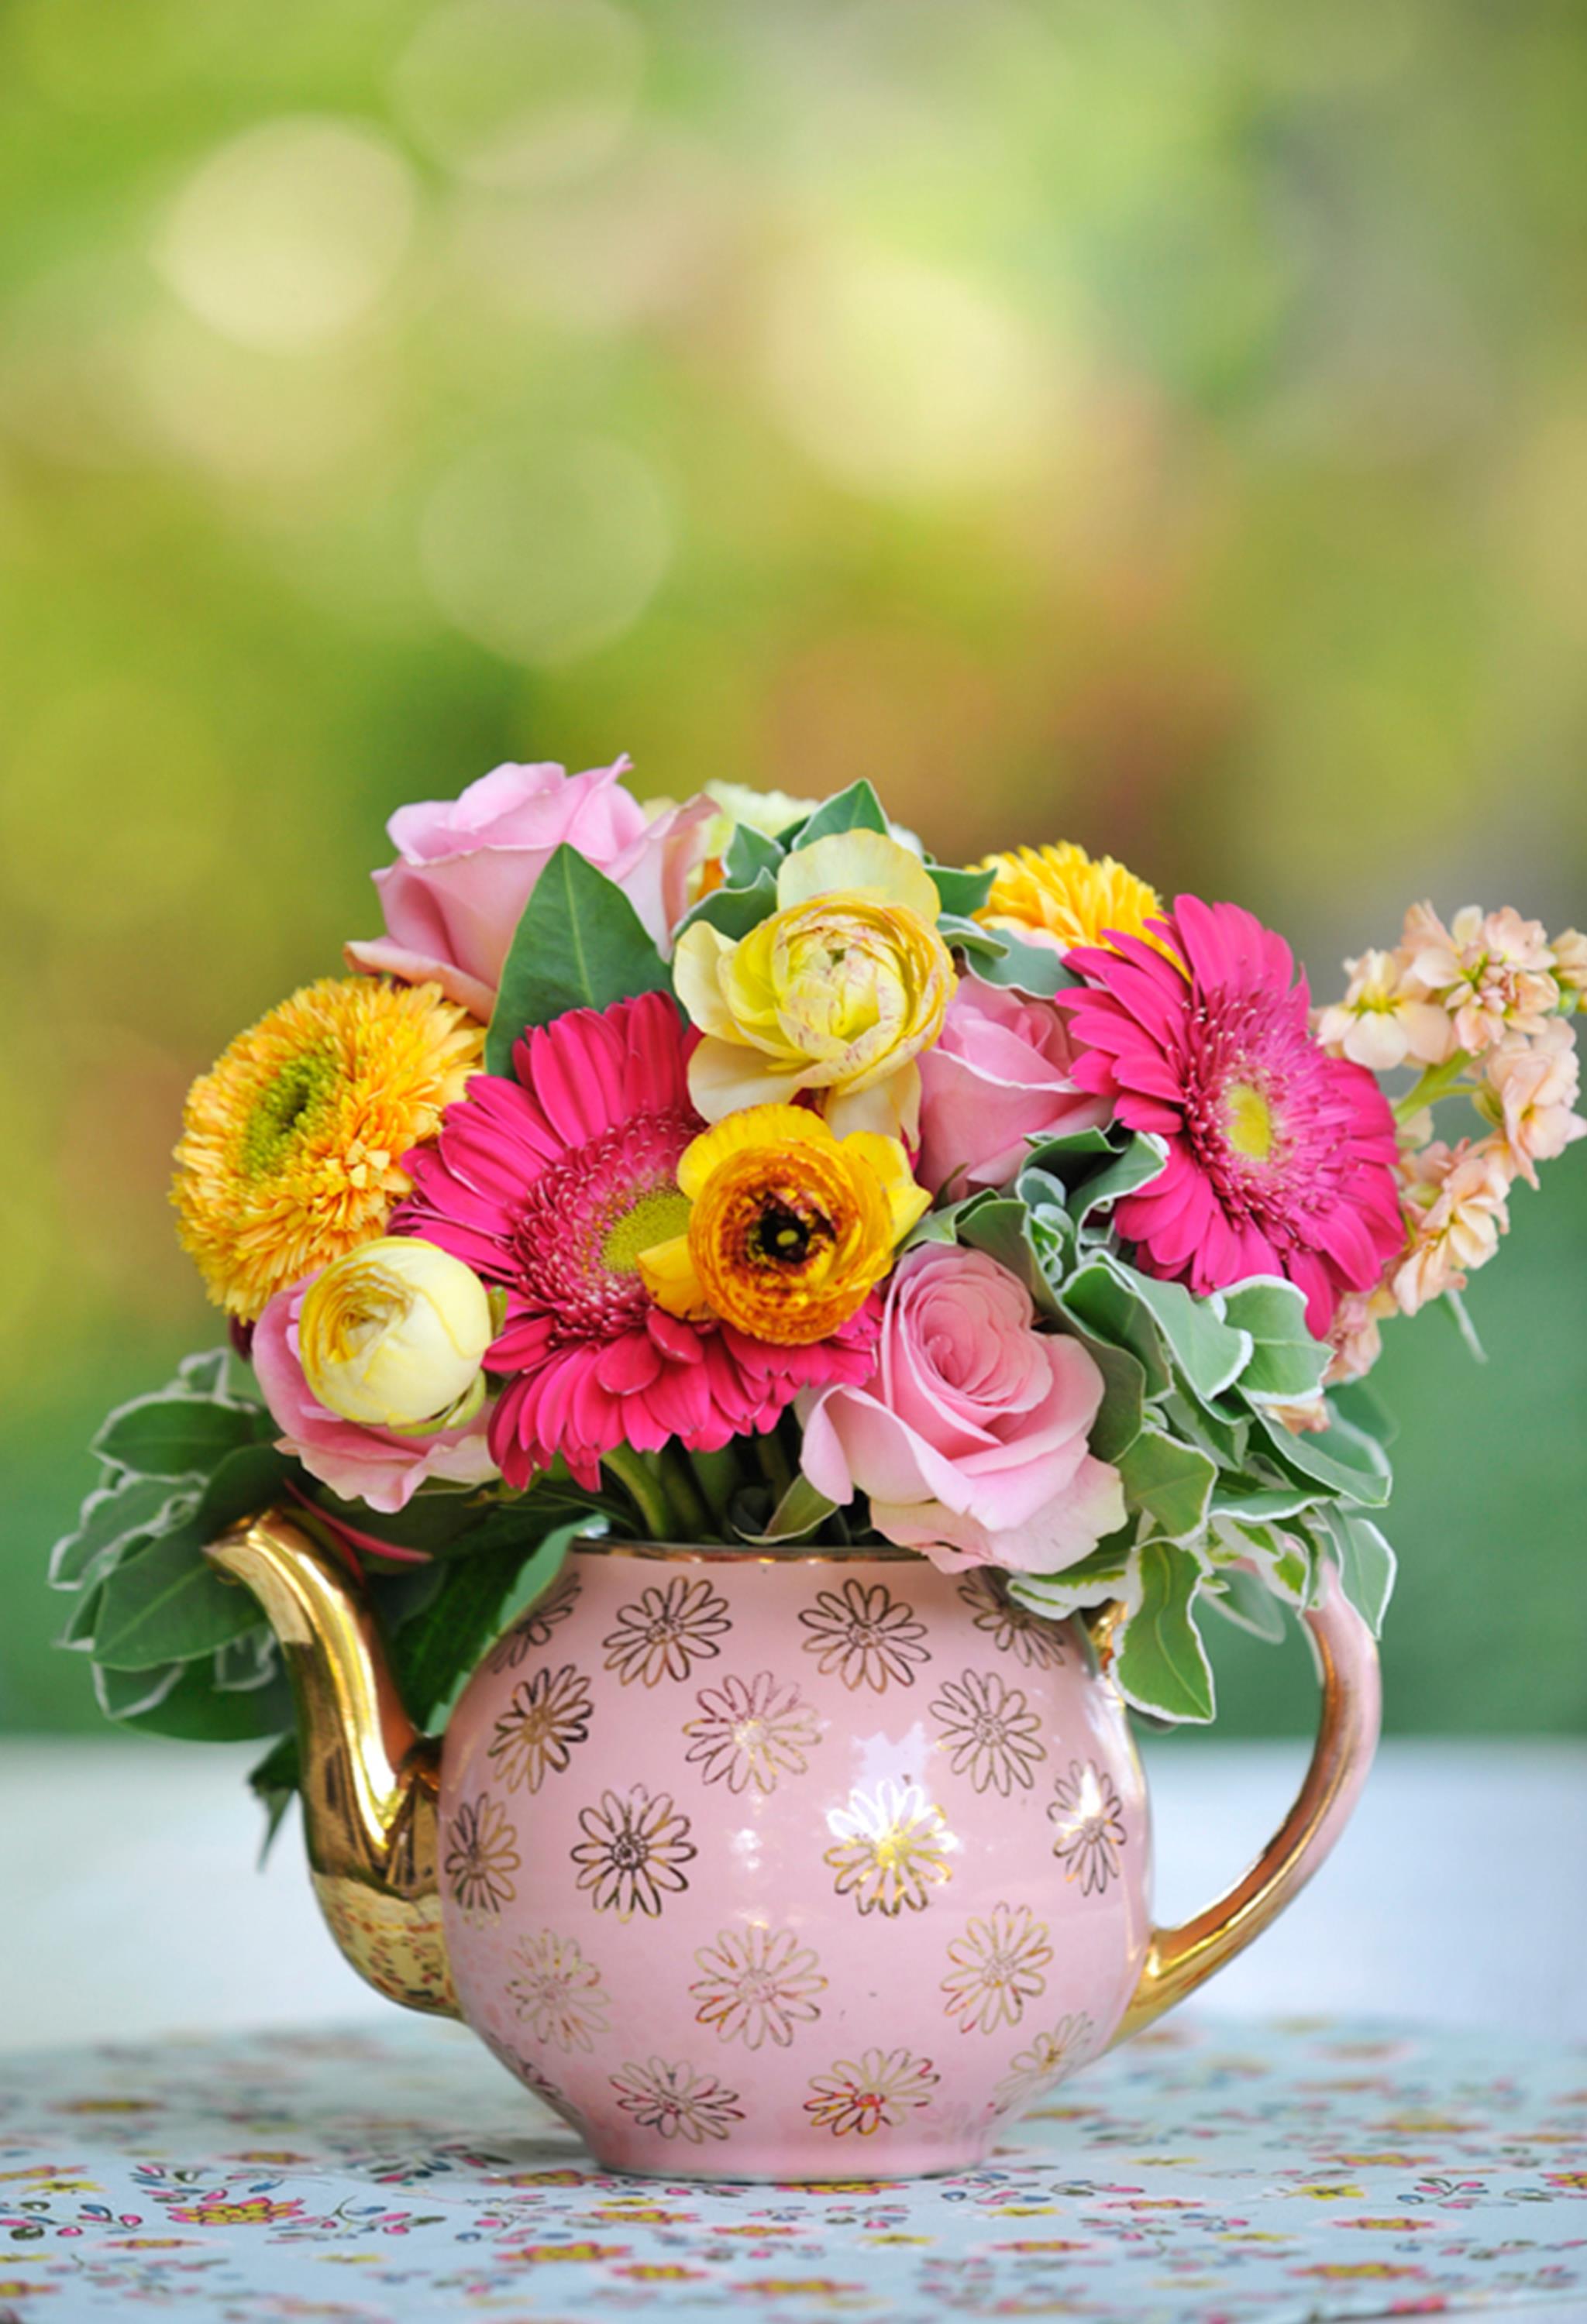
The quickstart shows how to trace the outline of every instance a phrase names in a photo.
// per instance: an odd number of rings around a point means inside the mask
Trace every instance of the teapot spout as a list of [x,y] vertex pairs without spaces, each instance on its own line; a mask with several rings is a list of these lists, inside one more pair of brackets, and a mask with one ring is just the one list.
[[305,1832],[311,1877],[324,1917],[346,1959],[374,1988],[404,2006],[432,2014],[459,2016],[442,1932],[438,1871],[438,1742],[418,1733],[403,1708],[373,1616],[341,1564],[288,1517],[272,1511],[220,1536],[206,1552],[212,1564],[254,1593],[276,1635],[297,1706]]

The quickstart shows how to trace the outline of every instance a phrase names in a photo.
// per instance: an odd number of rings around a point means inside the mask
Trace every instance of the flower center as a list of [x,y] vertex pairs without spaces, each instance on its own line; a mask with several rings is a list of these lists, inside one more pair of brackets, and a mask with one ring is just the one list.
[[277,1167],[292,1140],[306,1127],[337,1082],[339,1074],[335,1058],[326,1050],[308,1050],[286,1060],[262,1090],[250,1111],[242,1137],[241,1167],[249,1176],[263,1176]]
[[631,1208],[617,1217],[607,1230],[601,1250],[602,1264],[613,1275],[637,1274],[639,1254],[653,1245],[686,1232],[692,1204],[675,1185],[653,1186],[641,1194]]
[[654,1242],[683,1230],[689,1206],[676,1185],[678,1159],[699,1128],[697,1117],[681,1108],[636,1116],[558,1159],[530,1185],[513,1226],[513,1246],[521,1297],[549,1318],[557,1342],[598,1338],[642,1324],[651,1302],[637,1267],[638,1255]]
[[1226,1141],[1233,1153],[1259,1161],[1267,1161],[1274,1144],[1275,1128],[1272,1110],[1263,1092],[1252,1082],[1234,1081],[1228,1085],[1224,1093]]

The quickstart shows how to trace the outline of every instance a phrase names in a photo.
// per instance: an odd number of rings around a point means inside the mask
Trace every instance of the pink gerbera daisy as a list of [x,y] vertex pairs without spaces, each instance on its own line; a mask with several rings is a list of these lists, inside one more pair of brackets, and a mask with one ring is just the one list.
[[653,992],[600,1011],[575,1010],[518,1041],[512,1056],[516,1079],[477,1074],[444,1115],[436,1143],[404,1157],[415,1191],[392,1219],[392,1231],[420,1235],[458,1256],[507,1295],[504,1325],[485,1356],[486,1370],[506,1380],[490,1427],[490,1452],[507,1481],[521,1487],[559,1453],[578,1482],[594,1490],[602,1456],[620,1445],[655,1451],[675,1435],[687,1450],[719,1450],[735,1436],[767,1430],[802,1388],[865,1376],[877,1323],[872,1305],[826,1342],[797,1349],[756,1342],[724,1323],[681,1322],[654,1304],[637,1268],[640,1252],[684,1231],[689,1210],[675,1176],[679,1155],[706,1125],[688,1100],[686,1063],[694,1042],[669,996]]
[[1112,1099],[1119,1121],[1167,1140],[1168,1165],[1158,1180],[1117,1204],[1114,1223],[1144,1270],[1205,1293],[1258,1274],[1284,1274],[1306,1294],[1308,1329],[1324,1339],[1341,1296],[1375,1286],[1403,1243],[1393,1116],[1376,1079],[1364,1067],[1324,1054],[1308,1032],[1308,994],[1287,945],[1240,907],[1179,896],[1171,917],[1151,923],[1173,946],[1173,959],[1135,936],[1112,936],[1108,947],[1072,949],[1066,964],[1087,982],[1061,1000],[1086,1051],[1072,1070],[1076,1085]]

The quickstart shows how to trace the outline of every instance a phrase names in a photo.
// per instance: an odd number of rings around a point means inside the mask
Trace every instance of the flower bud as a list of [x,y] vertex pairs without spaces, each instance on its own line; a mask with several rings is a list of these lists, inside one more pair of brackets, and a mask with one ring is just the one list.
[[476,1411],[484,1395],[483,1357],[495,1333],[491,1302],[485,1287],[466,1263],[420,1238],[398,1236],[375,1240],[336,1260],[311,1284],[303,1300],[299,1323],[300,1356],[308,1388],[318,1403],[343,1419],[366,1426],[419,1433],[459,1425]]

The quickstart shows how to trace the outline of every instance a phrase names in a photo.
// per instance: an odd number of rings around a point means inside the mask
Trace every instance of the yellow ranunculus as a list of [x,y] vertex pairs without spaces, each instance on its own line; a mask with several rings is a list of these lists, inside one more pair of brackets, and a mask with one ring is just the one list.
[[305,1296],[299,1321],[300,1353],[307,1385],[317,1400],[342,1418],[360,1425],[414,1433],[459,1425],[477,1410],[484,1394],[482,1360],[495,1333],[490,1299],[484,1285],[464,1260],[419,1238],[387,1236],[337,1259],[313,1282]]
[[918,1054],[936,1041],[956,981],[950,954],[937,930],[938,890],[917,857],[892,838],[866,829],[821,838],[785,858],[778,875],[778,910],[736,944],[703,921],[687,929],[674,954],[674,978],[679,999],[705,1037],[689,1063],[690,1096],[706,1120],[714,1122],[740,1109],[817,1091],[834,1130],[915,1134],[918,1111]]
[[669,1313],[698,1320],[715,1314],[755,1339],[779,1345],[803,1345],[829,1337],[856,1312],[891,1264],[893,1250],[929,1206],[930,1195],[913,1180],[906,1151],[898,1139],[863,1130],[838,1139],[821,1118],[805,1108],[772,1103],[736,1112],[693,1141],[679,1159],[678,1185],[692,1205],[687,1231],[640,1254],[640,1271],[654,1299]]

